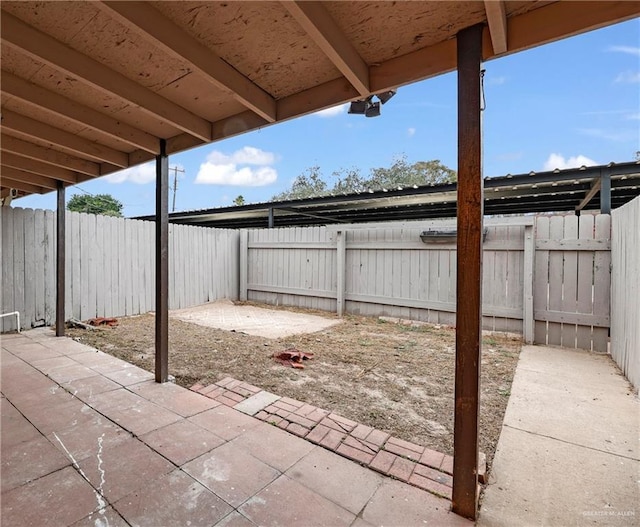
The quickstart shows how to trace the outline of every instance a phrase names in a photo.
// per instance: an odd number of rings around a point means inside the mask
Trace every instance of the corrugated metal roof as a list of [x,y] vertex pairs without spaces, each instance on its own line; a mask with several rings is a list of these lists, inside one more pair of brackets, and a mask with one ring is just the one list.
[[[224,228],[252,228],[269,227],[269,214],[273,214],[274,227],[391,221],[451,217],[456,215],[456,184],[449,184],[382,190],[297,200],[278,201],[173,213],[169,215],[170,222]],[[589,210],[600,209],[600,191],[598,186],[602,177],[609,177],[611,182],[611,207],[617,208],[640,194],[640,161],[598,166],[496,177],[484,179],[485,215],[497,215],[545,212],[575,211],[590,193],[594,195],[582,208]],[[153,215],[139,218],[153,220]]]

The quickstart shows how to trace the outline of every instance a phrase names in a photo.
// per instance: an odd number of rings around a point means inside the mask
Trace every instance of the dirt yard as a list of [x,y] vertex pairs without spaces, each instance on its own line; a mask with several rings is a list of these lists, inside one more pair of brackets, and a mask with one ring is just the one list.
[[[341,323],[321,332],[278,339],[256,337],[237,332],[214,329],[170,319],[170,372],[181,386],[189,387],[196,383],[209,384],[229,375],[277,394],[313,404],[402,438],[448,454],[453,454],[454,328],[428,325],[410,326],[368,317],[346,316]],[[492,335],[483,339],[480,447],[491,463],[499,435],[521,344],[521,340],[501,335]],[[120,318],[118,327],[93,330],[70,329],[69,336],[151,371],[154,367],[154,315]],[[315,354],[303,370],[284,367],[273,360],[272,354],[292,347]],[[295,310],[331,318],[331,314],[308,310]]]

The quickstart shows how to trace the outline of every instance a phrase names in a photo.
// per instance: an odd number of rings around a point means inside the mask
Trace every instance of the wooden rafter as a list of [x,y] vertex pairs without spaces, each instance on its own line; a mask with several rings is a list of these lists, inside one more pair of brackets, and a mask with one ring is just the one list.
[[134,1],[122,2],[107,1],[96,4],[111,15],[115,15],[119,21],[138,32],[142,31],[145,38],[151,40],[165,51],[181,60],[186,62],[215,86],[229,91],[237,100],[269,122],[276,121],[276,103],[273,97],[215,54],[205,46],[189,35],[146,2]]
[[2,177],[3,181],[11,180],[12,181],[23,181],[35,185],[49,189],[55,189],[57,186],[57,180],[53,177],[47,177],[40,174],[33,173],[27,170],[23,170],[15,167],[11,164],[5,163],[5,158],[3,155],[1,164],[2,168]]
[[315,1],[294,1],[286,0],[281,3],[325,54],[356,89],[360,95],[370,95],[369,70],[368,66],[338,26],[321,2]]
[[[56,189],[55,180],[60,180],[65,182],[74,184],[78,182],[78,178],[77,173],[67,169],[50,165],[46,163],[7,152],[0,153],[0,163],[6,167],[10,167],[28,172],[49,178],[52,178],[53,185],[48,188]],[[42,186],[48,186],[43,184]]]
[[485,0],[484,3],[493,49],[494,55],[500,55],[507,52],[508,48],[507,31],[507,21],[505,5],[503,0]]
[[104,146],[73,134],[9,110],[2,109],[2,125],[4,129],[13,131],[25,136],[45,141],[68,150],[83,157],[103,162],[107,162],[122,168],[129,167],[128,154]]
[[0,142],[3,152],[13,153],[23,157],[39,161],[55,167],[60,167],[89,176],[96,177],[101,175],[100,164],[66,154],[62,152],[48,148],[2,133],[0,136]]
[[158,153],[158,139],[154,136],[79,103],[27,81],[8,72],[2,72],[2,90],[11,96],[92,129],[113,138],[117,139],[154,154]]
[[29,182],[29,174],[18,170],[0,166],[0,172],[3,188],[12,188],[25,193],[33,193],[42,194],[52,189],[49,189]]
[[114,95],[152,115],[171,124],[177,128],[209,142],[211,136],[211,124],[206,120],[196,115],[91,58],[69,47],[48,35],[37,30],[8,13],[3,12],[1,19],[1,36],[2,42],[34,58],[83,81],[104,92]]

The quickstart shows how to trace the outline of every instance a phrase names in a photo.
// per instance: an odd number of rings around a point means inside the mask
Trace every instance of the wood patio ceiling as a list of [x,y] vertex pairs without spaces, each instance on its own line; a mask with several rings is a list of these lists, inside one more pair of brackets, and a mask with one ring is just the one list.
[[50,192],[60,182],[71,185],[150,160],[159,152],[159,138],[167,140],[167,153],[174,153],[456,69],[456,32],[477,23],[485,24],[483,54],[486,60],[638,16],[640,3],[623,1],[568,2],[483,0],[479,1],[367,2],[338,1],[318,2],[206,2],[196,1],[174,2],[37,2],[3,1],[1,5],[1,86],[2,128],[0,136],[0,186],[3,197],[13,188],[21,195]]

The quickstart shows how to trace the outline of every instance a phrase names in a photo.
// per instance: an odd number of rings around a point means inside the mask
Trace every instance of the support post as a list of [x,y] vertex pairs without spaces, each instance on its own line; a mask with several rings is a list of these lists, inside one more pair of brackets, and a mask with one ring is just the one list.
[[248,276],[248,232],[246,229],[242,229],[239,234],[239,264],[240,268],[239,271],[239,299],[245,302],[248,298],[248,288],[247,284]]
[[346,275],[345,277],[346,254],[346,231],[337,231],[337,289],[337,315],[342,317],[344,313],[345,301],[345,283]]
[[269,207],[268,212],[268,228],[274,228],[274,209],[273,207]]
[[477,513],[478,489],[477,473],[478,459],[478,424],[479,402],[482,300],[483,179],[482,175],[481,106],[481,59],[483,26],[479,24],[460,31],[457,35],[458,102],[458,172],[457,195],[457,278],[454,448],[452,511],[475,521]]
[[603,171],[601,175],[600,196],[600,210],[601,214],[611,214],[611,180],[610,169],[608,168]]
[[169,188],[168,175],[168,157],[166,153],[166,143],[165,139],[160,139],[160,152],[156,159],[156,275],[155,348],[155,381],[162,384],[168,380],[168,276],[168,193]]
[[56,238],[56,336],[61,337],[65,335],[65,267],[66,263],[65,259],[66,225],[65,198],[65,191],[64,182],[58,180],[57,185]]
[[534,338],[534,300],[533,296],[534,280],[534,274],[535,246],[533,233],[534,225],[526,225],[524,235],[524,265],[523,314],[523,330],[524,342],[527,344],[533,344]]

